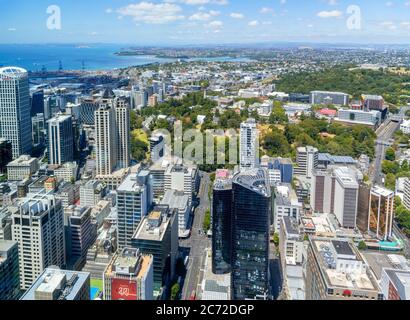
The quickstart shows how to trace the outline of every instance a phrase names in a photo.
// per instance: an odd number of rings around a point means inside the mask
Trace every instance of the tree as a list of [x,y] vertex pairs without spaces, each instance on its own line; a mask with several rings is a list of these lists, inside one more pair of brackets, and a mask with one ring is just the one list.
[[205,232],[208,232],[210,230],[211,224],[211,213],[209,209],[208,209],[205,214],[203,225],[203,230],[204,228]]
[[366,250],[367,248],[367,246],[365,242],[364,241],[360,241],[358,246],[359,250]]
[[172,286],[171,291],[171,300],[176,300],[178,297],[180,291],[180,287],[179,283],[176,283]]
[[279,234],[277,233],[275,233],[273,237],[273,242],[277,248],[278,246],[279,248],[279,243],[280,239],[279,238]]
[[396,156],[395,155],[395,150],[391,147],[386,150],[386,160],[391,161],[395,161]]

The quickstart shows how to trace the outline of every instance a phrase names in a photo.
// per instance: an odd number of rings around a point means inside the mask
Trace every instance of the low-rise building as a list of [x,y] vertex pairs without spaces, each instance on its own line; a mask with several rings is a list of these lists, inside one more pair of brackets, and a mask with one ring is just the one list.
[[139,249],[129,248],[124,248],[120,253],[115,255],[106,269],[104,273],[104,300],[153,300],[153,255],[142,255]]
[[39,170],[39,162],[37,158],[33,158],[27,155],[23,155],[18,158],[7,165],[7,176],[9,181],[20,181],[30,177]]
[[90,274],[87,272],[83,272],[64,270],[50,267],[45,269],[42,273],[25,293],[20,300],[86,300],[90,300]]

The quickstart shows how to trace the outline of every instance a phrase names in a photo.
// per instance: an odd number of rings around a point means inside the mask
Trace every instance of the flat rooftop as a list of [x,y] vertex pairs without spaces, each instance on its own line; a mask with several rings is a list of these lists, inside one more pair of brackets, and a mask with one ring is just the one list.
[[[367,271],[367,266],[359,254],[353,249],[353,244],[347,241],[340,241],[328,239],[313,239],[312,242],[320,268],[326,279],[329,286],[343,288],[359,290],[378,290],[377,285],[372,280]],[[354,272],[348,272],[344,269],[340,269],[340,265],[337,263],[339,259],[343,259],[343,261],[348,261],[356,266]]]
[[[90,275],[88,272],[83,272],[64,270],[57,269],[51,268],[46,268],[43,272],[26,292],[20,300],[35,300],[35,293],[38,289],[44,292],[52,292],[57,289],[61,281],[64,277],[68,283],[72,282],[72,287],[67,286],[63,286],[64,296],[64,300],[73,300],[78,292],[89,279]],[[78,277],[76,281],[72,281],[77,277]]]
[[140,223],[134,235],[133,234],[133,239],[145,240],[154,241],[162,241],[166,231],[170,222],[170,218],[166,217],[163,217],[161,224],[157,227],[152,227],[149,222],[151,218],[150,216],[146,216]]
[[367,251],[363,253],[364,258],[375,275],[378,280],[382,279],[381,278],[383,268],[384,269],[392,269],[405,270],[410,271],[410,263],[405,257],[401,255],[384,253]]

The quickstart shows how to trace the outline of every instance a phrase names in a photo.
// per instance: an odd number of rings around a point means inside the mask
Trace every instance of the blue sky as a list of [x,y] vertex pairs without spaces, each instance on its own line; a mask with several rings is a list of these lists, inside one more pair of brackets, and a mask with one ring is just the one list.
[[[123,43],[141,45],[200,44],[260,43],[280,41],[299,42],[317,42],[338,43],[342,42],[363,43],[410,43],[410,0],[236,0],[147,0],[143,1],[115,0],[0,0],[0,43],[51,43],[94,42]],[[61,8],[61,30],[48,30],[47,25],[47,7],[54,4]],[[353,15],[361,18],[360,28],[348,28],[349,18]],[[351,5],[357,5],[353,10],[354,14],[348,12]]]

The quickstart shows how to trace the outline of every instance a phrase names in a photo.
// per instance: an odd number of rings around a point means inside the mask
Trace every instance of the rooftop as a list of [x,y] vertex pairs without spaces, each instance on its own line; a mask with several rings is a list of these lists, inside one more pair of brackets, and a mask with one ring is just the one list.
[[144,218],[140,223],[134,235],[133,234],[133,239],[155,241],[162,241],[169,224],[171,220],[167,216],[165,210],[165,206],[163,209],[156,207],[151,213],[151,214]]
[[240,185],[263,196],[267,197],[271,197],[271,192],[269,178],[266,170],[262,169],[254,169],[243,172],[236,174],[233,179],[233,183]]
[[78,292],[89,279],[90,275],[88,272],[82,272],[65,270],[61,270],[57,268],[51,267],[44,270],[43,272],[26,292],[20,300],[36,300],[35,294],[40,291],[46,293],[51,293],[56,291],[57,295],[57,300],[72,300],[77,296]]
[[353,244],[347,241],[332,240],[328,238],[313,238],[311,244],[314,251],[322,273],[324,275],[329,286],[351,289],[362,290],[378,290],[378,288],[374,278],[370,274],[367,269],[367,266]]
[[185,194],[183,193],[185,192],[170,189],[166,191],[164,196],[161,202],[162,205],[167,205],[172,209],[186,210],[188,206],[189,202],[189,196]]
[[22,78],[22,77],[27,75],[27,71],[25,69],[17,67],[2,67],[4,68],[0,68],[0,78],[4,78],[8,77],[10,78],[17,79]]

